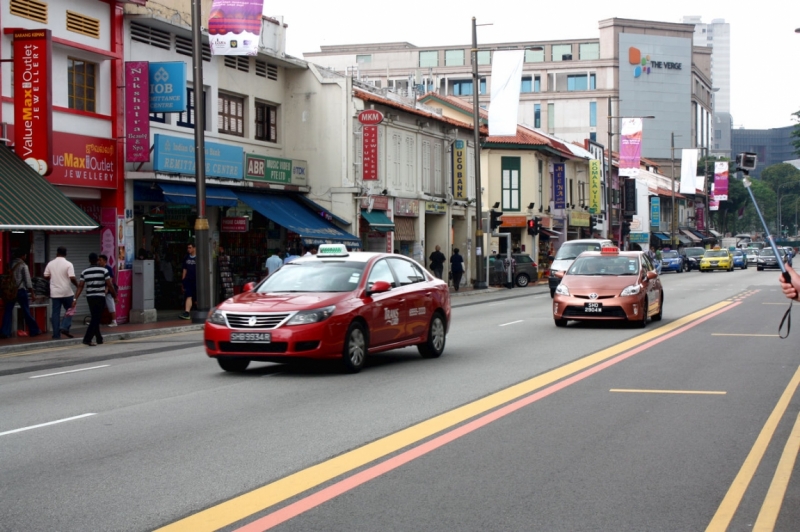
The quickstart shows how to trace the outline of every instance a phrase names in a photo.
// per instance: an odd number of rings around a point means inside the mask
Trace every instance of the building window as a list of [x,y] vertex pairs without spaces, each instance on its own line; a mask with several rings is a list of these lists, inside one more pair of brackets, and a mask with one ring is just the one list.
[[594,142],[598,141],[597,140],[597,133],[595,132],[590,132],[590,140]]
[[491,51],[485,50],[479,50],[477,54],[478,65],[491,65]]
[[[194,89],[192,88],[187,88],[187,96],[186,100],[187,104],[187,111],[180,113],[176,125],[183,127],[194,128],[196,123],[196,118],[195,114],[196,104]],[[206,94],[204,90],[203,94],[204,104],[206,101]]]
[[438,67],[438,51],[420,51],[419,54],[419,67]]
[[244,137],[244,98],[242,97],[220,93],[218,97],[218,132]]
[[150,114],[149,112],[149,119],[151,122],[166,123],[166,113],[155,113],[151,112]]
[[528,93],[532,92],[532,78],[529,76],[523,76],[521,79],[521,85],[520,92],[523,93]]
[[480,81],[480,94],[487,94],[487,85],[486,78],[481,78]]
[[464,49],[458,50],[445,50],[445,66],[463,66],[465,61]]
[[541,77],[537,75],[538,76],[534,76],[533,91],[534,92],[536,93],[541,92]]
[[554,103],[548,103],[548,109],[547,107],[548,117],[548,131],[552,132],[555,128],[555,116]]
[[277,107],[256,101],[255,106],[255,136],[256,140],[272,142],[277,142]]
[[588,76],[583,74],[579,75],[567,75],[567,91],[584,91],[588,90]]
[[452,88],[452,94],[456,96],[464,96],[473,94],[473,86],[471,80],[454,80]]
[[590,107],[589,111],[590,117],[590,127],[596,127],[597,125],[597,106],[596,102],[591,102],[589,103]]
[[599,43],[583,43],[579,45],[579,54],[580,60],[594,60],[600,58],[600,48]]
[[571,60],[572,56],[572,44],[567,44],[565,45],[552,45],[552,61],[556,61]]
[[539,104],[534,104],[534,127],[537,128],[541,128],[541,105]]
[[96,112],[96,80],[97,64],[73,58],[68,58],[68,107],[72,109],[91,112]]
[[544,62],[544,49],[539,50],[526,50],[525,55],[524,62],[529,63]]
[[503,211],[520,211],[520,171],[521,163],[519,157],[501,157],[502,183],[502,198],[501,207]]
[[356,55],[356,60],[357,64],[370,64],[372,59],[372,55]]
[[594,74],[590,74],[589,77],[589,89],[592,90],[596,90],[596,75]]

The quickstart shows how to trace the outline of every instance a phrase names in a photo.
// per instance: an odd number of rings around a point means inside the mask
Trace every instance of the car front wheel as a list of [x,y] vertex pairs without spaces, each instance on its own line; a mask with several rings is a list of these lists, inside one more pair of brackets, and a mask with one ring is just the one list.
[[424,358],[438,358],[443,352],[446,341],[446,327],[441,313],[436,312],[433,317],[429,326],[427,340],[423,343],[417,345],[420,355]]
[[233,372],[237,373],[244,372],[247,368],[251,360],[234,357],[217,357],[217,361],[219,365],[224,371],[229,372]]
[[363,325],[357,322],[353,322],[347,330],[343,352],[343,363],[346,370],[351,373],[356,373],[360,371],[365,363],[368,347],[368,341],[367,334]]

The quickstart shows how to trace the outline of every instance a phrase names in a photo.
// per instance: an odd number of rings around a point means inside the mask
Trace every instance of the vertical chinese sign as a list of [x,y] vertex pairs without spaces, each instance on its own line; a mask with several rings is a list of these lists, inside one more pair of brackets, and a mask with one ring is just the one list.
[[554,209],[564,209],[566,205],[566,194],[565,165],[562,163],[555,163],[553,166],[553,187]]
[[467,199],[468,195],[466,180],[465,149],[465,141],[456,139],[454,144],[453,155],[453,197],[456,199]]
[[378,125],[382,122],[384,117],[381,112],[374,110],[364,110],[359,113],[358,120],[362,125],[362,181],[374,180],[378,180]]
[[150,157],[149,149],[150,139],[149,110],[149,62],[142,61],[140,62],[126,62],[125,67],[126,86],[125,99],[126,157],[126,162],[148,162]]
[[589,214],[598,214],[601,210],[601,161],[597,159],[593,159],[589,161]]
[[50,30],[21,30],[13,32],[13,62],[14,74],[13,78],[14,96],[15,152],[38,173],[45,176],[52,172],[52,100],[51,83],[52,73],[51,34]]
[[642,118],[626,118],[622,120],[620,144],[619,173],[620,176],[637,177],[639,172],[641,153],[642,131]]

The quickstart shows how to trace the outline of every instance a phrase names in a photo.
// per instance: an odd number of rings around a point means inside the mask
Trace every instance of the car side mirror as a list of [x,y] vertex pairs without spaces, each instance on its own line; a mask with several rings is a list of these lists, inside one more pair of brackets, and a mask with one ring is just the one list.
[[249,283],[245,283],[243,287],[243,292],[252,292],[255,287],[255,283],[251,282],[247,282]]
[[382,293],[390,291],[392,289],[392,285],[386,281],[377,281],[371,284],[373,285],[367,289],[367,295],[371,295],[377,293]]
[[646,276],[647,279],[650,280],[655,279],[659,276],[658,275],[655,271],[647,271]]

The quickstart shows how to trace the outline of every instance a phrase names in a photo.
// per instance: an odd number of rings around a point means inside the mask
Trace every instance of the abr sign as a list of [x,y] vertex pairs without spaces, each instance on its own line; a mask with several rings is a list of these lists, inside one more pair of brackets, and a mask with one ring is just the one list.
[[358,115],[358,120],[361,124],[368,125],[375,125],[380,124],[383,120],[384,116],[380,111],[374,110],[363,110]]

